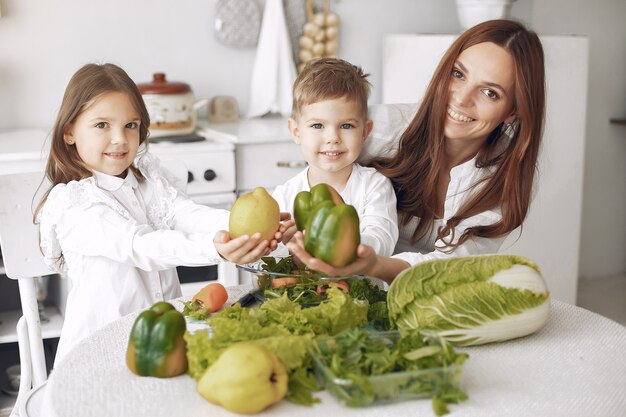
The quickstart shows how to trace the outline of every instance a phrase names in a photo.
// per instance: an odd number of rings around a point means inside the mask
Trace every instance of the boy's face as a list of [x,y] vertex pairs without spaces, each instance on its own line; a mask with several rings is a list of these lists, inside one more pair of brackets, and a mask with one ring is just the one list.
[[294,142],[300,145],[304,157],[308,163],[310,171],[330,173],[340,175],[345,174],[349,175],[352,169],[352,165],[360,154],[363,143],[371,131],[373,123],[365,118],[359,105],[353,100],[349,100],[345,98],[331,99],[322,101],[303,106],[297,119],[289,119],[289,126]]

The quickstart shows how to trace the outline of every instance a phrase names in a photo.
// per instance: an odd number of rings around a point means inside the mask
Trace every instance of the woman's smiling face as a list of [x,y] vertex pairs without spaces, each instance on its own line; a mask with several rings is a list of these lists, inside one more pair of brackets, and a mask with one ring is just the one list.
[[457,58],[452,72],[448,94],[448,104],[444,128],[445,137],[449,140],[477,143],[485,141],[490,133],[502,122],[511,123],[515,118],[514,107],[515,63],[512,56],[503,48],[491,42],[484,42],[472,46],[463,51]]

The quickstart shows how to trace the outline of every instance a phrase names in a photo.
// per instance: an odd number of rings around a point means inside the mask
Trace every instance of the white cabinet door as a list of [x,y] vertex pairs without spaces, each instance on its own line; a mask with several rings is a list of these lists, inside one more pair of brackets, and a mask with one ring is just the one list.
[[[575,303],[577,289],[582,201],[583,169],[587,96],[588,56],[588,38],[579,36],[540,36],[544,48],[546,71],[546,123],[539,163],[539,172],[536,195],[520,236],[519,231],[514,231],[504,244],[500,252],[523,255],[536,262],[541,268],[553,297],[566,302]],[[420,101],[434,71],[445,50],[453,41],[456,35],[389,35],[384,39],[383,64],[383,103],[408,103]]]
[[270,190],[290,179],[306,167],[306,163],[301,153],[299,146],[292,142],[285,142],[281,143],[262,143],[256,144],[250,143],[238,145],[236,149],[237,187],[239,193],[247,192],[256,187],[262,186]]

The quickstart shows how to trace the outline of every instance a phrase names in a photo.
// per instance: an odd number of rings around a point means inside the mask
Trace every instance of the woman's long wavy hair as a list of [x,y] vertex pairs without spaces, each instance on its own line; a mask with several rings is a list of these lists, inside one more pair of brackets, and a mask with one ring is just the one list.
[[[72,77],[67,85],[52,133],[50,150],[45,171],[46,176],[51,183],[51,187],[45,192],[34,213],[34,220],[45,203],[51,190],[55,185],[72,181],[76,181],[93,176],[92,172],[81,159],[75,146],[65,143],[64,135],[82,112],[103,94],[113,92],[122,92],[128,95],[140,116],[140,144],[148,145],[148,130],[150,123],[149,115],[142,97],[135,83],[122,68],[113,64],[105,64],[88,64],[79,69]],[[129,167],[139,178],[143,178],[135,166]]]
[[[477,25],[460,35],[445,54],[436,70],[417,113],[401,137],[397,153],[390,157],[379,157],[370,164],[391,179],[396,193],[401,224],[406,225],[414,215],[421,219],[412,237],[412,244],[432,230],[434,222],[443,203],[437,193],[437,183],[444,156],[444,123],[448,103],[450,78],[456,61],[461,52],[474,45],[485,42],[495,43],[509,52],[515,63],[514,108],[519,125],[511,138],[505,135],[501,124],[492,132],[479,152],[476,164],[480,167],[492,167],[493,173],[483,180],[472,195],[436,234],[447,245],[445,249],[450,252],[468,239],[475,237],[491,238],[504,235],[521,225],[529,209],[543,128],[545,100],[545,81],[543,48],[537,35],[520,24],[509,20],[492,20]],[[497,207],[501,207],[502,219],[495,224],[474,226],[466,229],[458,239],[454,235],[455,227],[465,219]]]

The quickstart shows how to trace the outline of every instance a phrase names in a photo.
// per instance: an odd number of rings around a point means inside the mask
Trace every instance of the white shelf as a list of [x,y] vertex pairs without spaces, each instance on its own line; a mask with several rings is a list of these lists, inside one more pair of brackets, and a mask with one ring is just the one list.
[[[0,344],[7,343],[17,342],[16,324],[22,314],[22,310],[12,310],[0,312]],[[47,322],[41,324],[42,334],[43,339],[55,338],[60,336],[63,323],[63,319],[56,307],[52,306],[46,306],[45,310],[50,320]]]

